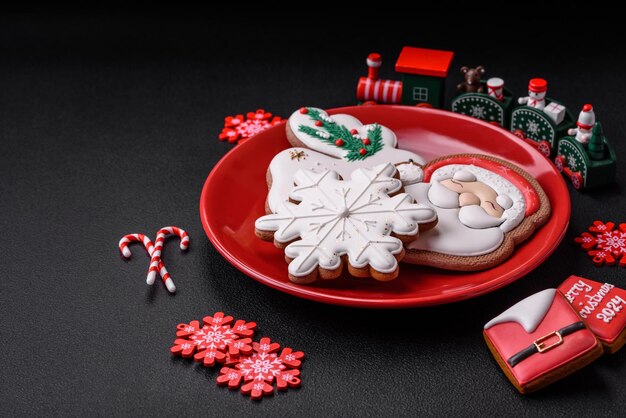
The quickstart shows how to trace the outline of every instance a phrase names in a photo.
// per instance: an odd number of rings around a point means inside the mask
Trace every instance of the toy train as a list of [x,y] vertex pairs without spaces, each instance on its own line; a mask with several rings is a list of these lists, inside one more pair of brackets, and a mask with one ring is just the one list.
[[[569,178],[575,189],[590,188],[610,183],[614,180],[616,169],[616,155],[603,133],[600,124],[595,122],[592,105],[584,105],[577,121],[563,104],[546,97],[547,82],[539,78],[530,79],[528,97],[516,98],[505,86],[501,78],[482,79],[485,71],[482,67],[471,68],[461,67],[465,80],[456,87],[460,93],[452,100],[451,111],[484,120],[509,130],[539,151],[548,158],[552,158],[557,168]],[[402,81],[379,79],[379,69],[382,63],[381,56],[375,52],[367,56],[368,76],[359,78],[357,89],[357,99],[363,104],[399,104],[443,108],[445,79],[453,56],[452,52],[409,47],[403,47],[395,66],[396,71],[401,73]]]

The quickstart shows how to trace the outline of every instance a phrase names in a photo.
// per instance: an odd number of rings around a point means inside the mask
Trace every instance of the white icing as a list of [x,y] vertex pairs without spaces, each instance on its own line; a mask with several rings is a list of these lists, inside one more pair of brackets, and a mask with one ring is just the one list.
[[[500,246],[504,238],[504,234],[500,228],[473,229],[466,226],[459,219],[459,208],[447,209],[431,205],[437,213],[439,223],[433,228],[420,233],[419,239],[406,245],[410,249],[425,250],[445,254],[463,256],[474,256],[486,254],[492,252]],[[414,197],[416,201],[428,204],[428,192],[432,185],[425,183],[405,186],[405,191]]]
[[476,181],[476,176],[470,172],[466,170],[461,170],[454,173],[453,178],[454,180],[466,182],[472,182]]
[[449,189],[443,185],[438,181],[433,181],[428,191],[428,200],[436,206],[449,209],[452,208],[459,208],[459,194]]
[[[328,170],[336,171],[341,177],[347,179],[354,170],[361,168],[368,168],[386,163],[398,163],[412,160],[419,164],[426,163],[423,158],[411,152],[394,148],[384,148],[375,154],[363,160],[349,161],[328,156],[312,150],[303,148],[291,148],[278,153],[272,160],[269,167],[272,179],[272,184],[268,196],[268,204],[271,211],[275,212],[281,203],[289,199],[289,194],[293,186],[295,173],[301,169],[317,172]],[[292,157],[292,152],[303,152],[305,157],[298,159]]]
[[508,209],[512,207],[513,203],[512,199],[508,196],[503,194],[496,196],[496,203],[505,209]]
[[[505,220],[499,227],[505,232],[511,231],[523,221],[525,215],[526,203],[522,193],[510,182],[499,174],[474,165],[452,164],[451,165],[443,166],[434,171],[431,177],[431,181],[435,180],[440,181],[445,179],[452,178],[455,173],[461,170],[466,171],[474,175],[477,181],[479,181],[494,189],[498,195],[505,195],[511,199],[513,203],[511,207],[505,210],[502,216]],[[501,165],[502,173],[505,174],[510,168]]]
[[392,164],[384,164],[371,169],[358,169],[353,172],[350,181],[341,180],[337,172],[324,170],[320,171],[301,170],[295,174],[296,185],[291,194],[292,199],[301,201],[297,205],[290,202],[281,202],[276,213],[260,217],[255,224],[257,230],[274,231],[274,239],[279,242],[288,242],[300,238],[285,247],[285,254],[294,260],[289,264],[289,273],[295,277],[309,275],[318,265],[325,269],[333,270],[339,267],[341,255],[347,254],[351,265],[358,268],[370,265],[376,270],[383,273],[392,273],[397,267],[397,261],[394,255],[402,251],[403,243],[389,234],[414,235],[418,233],[418,223],[431,222],[436,219],[435,211],[424,205],[415,204],[410,195],[403,193],[391,197],[387,194],[398,191],[402,185],[400,180],[393,178],[396,170]]
[[400,164],[396,166],[400,176],[403,185],[407,185],[422,182],[424,174],[422,167],[416,164],[410,163]]
[[516,322],[522,326],[526,332],[530,333],[534,332],[547,313],[553,302],[556,291],[556,289],[547,289],[528,297],[514,305],[507,310],[487,323],[484,327],[485,330],[495,325],[508,322]]
[[477,205],[469,205],[469,206],[460,207],[458,216],[460,221],[467,227],[477,229],[482,229],[496,227],[502,224],[504,220],[503,218],[497,218],[490,215],[481,207]]

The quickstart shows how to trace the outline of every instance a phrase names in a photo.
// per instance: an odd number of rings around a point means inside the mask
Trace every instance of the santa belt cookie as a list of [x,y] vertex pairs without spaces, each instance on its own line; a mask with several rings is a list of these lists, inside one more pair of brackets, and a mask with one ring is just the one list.
[[487,323],[484,328],[483,334],[487,345],[505,374],[520,393],[529,393],[542,388],[584,367],[602,355],[603,349],[596,337],[588,328],[565,298],[563,294],[555,289],[546,289],[521,301]]
[[[580,321],[564,327],[557,331],[553,331],[542,337],[534,341],[531,345],[512,356],[506,362],[512,367],[514,367],[522,361],[534,354],[548,351],[563,343],[565,337],[579,330],[585,329],[585,324],[581,321]],[[546,342],[553,337],[557,337],[556,341],[549,343]]]
[[486,324],[483,334],[488,345],[498,363],[514,386],[522,393],[528,393],[541,388],[589,364],[604,353],[614,353],[626,344],[626,291],[608,283],[602,283],[576,276],[570,276],[556,289],[548,289],[524,299]]

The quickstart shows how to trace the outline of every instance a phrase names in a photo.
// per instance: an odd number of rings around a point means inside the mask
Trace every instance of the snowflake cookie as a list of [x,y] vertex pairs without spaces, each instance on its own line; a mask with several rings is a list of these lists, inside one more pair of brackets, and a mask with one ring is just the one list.
[[277,343],[272,343],[269,338],[265,337],[258,342],[253,343],[254,354],[247,356],[242,356],[237,364],[233,367],[223,367],[217,379],[218,385],[227,385],[231,389],[241,388],[242,393],[249,396],[254,400],[260,400],[264,396],[273,395],[275,381],[278,390],[285,390],[290,387],[299,387],[301,383],[299,370],[304,353],[300,351],[294,351],[290,348],[284,348],[281,353],[277,354],[281,346]]
[[232,325],[233,317],[224,315],[221,311],[203,318],[203,325],[194,320],[189,323],[182,323],[177,326],[176,340],[170,350],[173,355],[180,356],[187,358],[193,356],[194,360],[203,364],[208,367],[212,366],[217,362],[225,364],[231,364],[236,363],[241,354],[248,354],[252,353],[251,338],[257,323],[238,320]]
[[594,221],[593,225],[587,230],[590,232],[584,232],[574,240],[583,250],[587,251],[588,255],[592,258],[592,262],[597,266],[608,265],[613,265],[617,263],[622,267],[626,267],[626,227],[626,223],[623,223],[616,227],[615,223],[611,222]]
[[416,239],[420,228],[424,230],[435,225],[437,218],[435,211],[429,207],[415,203],[414,198],[402,192],[402,182],[396,178],[397,170],[393,164],[383,164],[370,169],[363,168],[353,171],[350,180],[344,180],[334,171],[315,172],[311,170],[301,170],[296,173],[294,181],[296,185],[290,193],[290,201],[284,202],[277,208],[276,213],[261,217],[255,222],[256,234],[262,239],[273,240],[277,247],[284,248],[289,265],[289,278],[296,283],[309,283],[320,277],[324,279],[335,279],[341,274],[343,265],[347,263],[349,274],[358,277],[373,277],[378,280],[390,280],[398,276],[398,261],[404,257],[404,243]]

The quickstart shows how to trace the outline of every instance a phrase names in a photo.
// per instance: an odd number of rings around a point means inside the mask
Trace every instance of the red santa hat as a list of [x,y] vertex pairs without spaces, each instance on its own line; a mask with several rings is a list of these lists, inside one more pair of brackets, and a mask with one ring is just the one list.
[[578,117],[577,126],[582,129],[591,130],[595,123],[595,114],[593,108],[591,104],[585,104],[582,109]]

